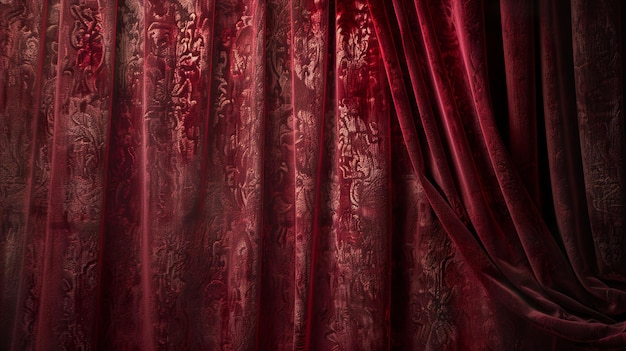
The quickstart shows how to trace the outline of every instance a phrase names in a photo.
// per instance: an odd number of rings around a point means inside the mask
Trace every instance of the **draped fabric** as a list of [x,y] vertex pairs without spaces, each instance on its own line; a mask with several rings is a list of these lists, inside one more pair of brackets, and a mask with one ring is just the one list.
[[626,133],[624,122],[625,6],[620,0],[350,0],[0,0],[0,350],[626,350]]

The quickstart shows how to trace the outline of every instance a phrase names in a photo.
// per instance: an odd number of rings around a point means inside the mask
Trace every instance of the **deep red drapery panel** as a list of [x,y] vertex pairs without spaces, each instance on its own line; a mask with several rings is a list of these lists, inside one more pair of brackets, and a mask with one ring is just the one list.
[[626,348],[626,206],[624,98],[624,5],[618,0],[525,1],[495,0],[268,0],[116,0],[2,0],[0,10],[0,350],[577,350]]

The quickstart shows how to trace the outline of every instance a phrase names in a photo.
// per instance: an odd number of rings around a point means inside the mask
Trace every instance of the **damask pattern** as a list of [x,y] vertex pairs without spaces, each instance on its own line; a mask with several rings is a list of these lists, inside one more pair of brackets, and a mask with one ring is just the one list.
[[[35,131],[32,154],[23,158],[31,161],[31,171],[24,169],[32,185],[29,193],[24,195],[30,206],[29,228],[22,232],[24,242],[29,244],[23,250],[23,269],[18,289],[17,306],[24,304],[27,308],[18,308],[11,339],[7,338],[14,348],[45,344],[61,347],[75,347],[91,343],[93,339],[92,328],[80,321],[95,319],[97,278],[98,230],[100,226],[104,162],[107,126],[111,87],[103,78],[112,66],[111,62],[104,63],[108,56],[101,50],[112,38],[102,33],[102,23],[109,27],[113,21],[112,13],[100,13],[98,3],[50,2],[42,6],[29,3],[6,4],[26,14],[44,14],[34,28],[39,29],[44,18],[47,32],[32,38],[23,53],[29,56],[25,63],[38,64],[39,75],[33,69],[32,77],[39,76],[40,92],[33,87],[29,89],[42,96],[30,102],[31,107],[41,103],[39,117],[26,130]],[[55,44],[57,35],[66,39],[60,47]],[[15,23],[22,28],[28,23],[18,19]],[[61,29],[57,24],[72,23]],[[52,134],[52,125],[59,133]],[[64,240],[52,240],[60,235]],[[42,315],[55,317],[38,318]]]
[[236,1],[215,2],[215,11],[211,102],[215,112],[210,114],[207,129],[207,147],[208,163],[204,172],[208,176],[205,200],[205,218],[200,227],[203,243],[203,252],[210,268],[205,277],[207,284],[199,288],[203,315],[199,318],[204,328],[197,331],[198,336],[210,330],[204,340],[195,341],[200,345],[208,345],[212,348],[228,350],[242,350],[255,343],[258,319],[259,263],[262,217],[262,164],[257,156],[262,154],[264,112],[262,108],[264,79],[264,72],[262,58],[265,12],[263,2],[249,1],[244,3]]
[[15,307],[20,303],[23,289],[19,277],[23,270],[28,275],[28,268],[22,268],[24,256],[29,254],[29,243],[25,235],[29,230],[29,204],[27,199],[33,194],[33,187],[30,182],[34,175],[33,165],[29,163],[37,142],[33,127],[37,122],[37,107],[40,99],[39,88],[40,82],[39,69],[39,42],[43,9],[41,5],[34,1],[17,4],[3,4],[0,8],[0,69],[3,73],[0,77],[0,258],[2,265],[0,272],[0,306],[3,306],[0,319],[0,349],[9,349],[12,338],[12,325],[21,321],[23,312]]
[[142,296],[138,292],[142,291],[141,280],[142,257],[141,253],[142,233],[141,207],[136,204],[141,201],[141,149],[142,115],[144,39],[143,33],[145,26],[142,9],[138,1],[126,1],[118,8],[117,21],[128,30],[118,33],[116,38],[115,71],[116,90],[114,94],[115,104],[112,111],[110,139],[109,163],[105,209],[105,231],[110,234],[103,238],[101,277],[104,283],[101,292],[102,306],[100,310],[103,320],[111,320],[116,322],[108,324],[100,324],[98,334],[104,336],[98,340],[98,347],[105,349],[136,349],[145,343],[144,322],[139,316],[146,311]]
[[326,194],[327,224],[321,228],[320,259],[322,268],[317,273],[321,294],[330,298],[316,304],[320,322],[313,335],[314,342],[312,347],[318,349],[343,349],[362,350],[383,348],[388,337],[385,325],[388,321],[389,311],[388,271],[390,242],[388,238],[390,202],[387,198],[389,165],[385,161],[389,150],[389,102],[384,86],[380,85],[384,76],[367,4],[363,2],[341,3],[337,2],[336,7],[335,88],[332,134],[327,137],[334,149],[330,152],[330,187]]
[[313,319],[312,308],[316,291],[313,287],[315,254],[318,240],[320,213],[315,211],[321,195],[321,189],[317,178],[321,171],[321,159],[324,142],[323,135],[324,120],[318,116],[325,116],[325,99],[328,92],[326,87],[331,81],[327,75],[330,63],[326,56],[328,49],[327,37],[328,31],[329,4],[325,1],[309,1],[292,1],[291,8],[292,55],[293,59],[292,71],[294,134],[294,160],[295,192],[294,196],[295,224],[295,233],[294,330],[294,349],[306,349]]
[[50,187],[46,231],[40,316],[56,316],[52,318],[39,318],[36,327],[35,348],[44,345],[54,345],[58,348],[87,348],[96,339],[92,326],[85,322],[96,318],[98,278],[98,262],[104,181],[104,172],[106,165],[106,145],[109,125],[112,85],[110,79],[113,65],[111,53],[104,50],[114,42],[114,38],[103,30],[114,24],[115,14],[114,9],[104,9],[98,1],[61,1],[59,8],[59,56],[54,107],[55,114],[50,177]]
[[[585,0],[567,1],[568,19],[558,31],[579,33],[570,45],[551,37],[555,8],[541,4],[539,24],[516,18],[523,25],[540,27],[546,131],[551,171],[544,179],[518,179],[526,171],[507,155],[525,149],[525,135],[516,133],[512,147],[501,140],[491,103],[484,33],[483,2],[466,0],[423,1],[331,0],[0,0],[0,345],[0,350],[468,350],[578,349],[562,335],[571,322],[581,328],[571,337],[617,345],[623,340],[624,292],[619,289],[623,275],[623,170],[613,165],[623,165],[623,47],[616,54],[600,43],[603,35],[614,47],[623,46],[623,5],[602,0],[596,13]],[[534,204],[544,198],[533,187],[552,179],[558,230],[551,233]],[[507,88],[509,94],[537,89],[533,81]],[[533,54],[516,46],[504,54],[509,65],[516,54]],[[561,81],[577,82],[570,90],[557,91]],[[509,45],[517,45],[513,33],[500,33]],[[520,113],[511,113],[509,123],[522,123]],[[556,67],[572,60],[572,73]],[[512,10],[503,5],[502,21],[506,21]],[[556,184],[567,173],[567,185]]]
[[[623,34],[619,34],[619,4],[609,2],[600,4],[603,12],[595,12],[589,16],[581,15],[587,12],[590,5],[580,1],[573,1],[572,12],[575,19],[572,24],[572,31],[579,34],[573,42],[573,62],[575,66],[574,76],[577,81],[587,82],[584,87],[578,82],[575,87],[578,122],[580,128],[581,152],[591,229],[597,233],[606,233],[606,235],[593,235],[593,241],[598,262],[598,268],[604,278],[615,279],[625,273],[624,266],[626,258],[623,253],[626,249],[622,235],[626,228],[626,223],[620,214],[626,212],[626,191],[621,184],[626,175],[624,169],[614,165],[624,164],[626,149],[624,115],[624,99],[622,87],[623,66],[613,51],[600,46],[606,40],[607,48],[618,47]],[[606,96],[599,97],[599,91],[607,92]]]

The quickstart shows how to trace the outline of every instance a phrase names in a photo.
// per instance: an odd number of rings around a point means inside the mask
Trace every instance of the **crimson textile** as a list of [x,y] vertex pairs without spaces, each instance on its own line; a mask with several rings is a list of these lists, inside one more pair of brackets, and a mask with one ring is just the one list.
[[291,0],[0,0],[0,350],[626,350],[626,134],[624,119],[626,6],[620,0]]

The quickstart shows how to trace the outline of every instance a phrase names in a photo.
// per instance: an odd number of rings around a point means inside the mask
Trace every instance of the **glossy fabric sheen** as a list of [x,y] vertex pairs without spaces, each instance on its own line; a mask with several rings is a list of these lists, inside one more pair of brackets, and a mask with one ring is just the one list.
[[625,4],[618,0],[523,1],[501,0],[115,0],[0,0],[0,350],[626,350],[626,132],[624,122]]

